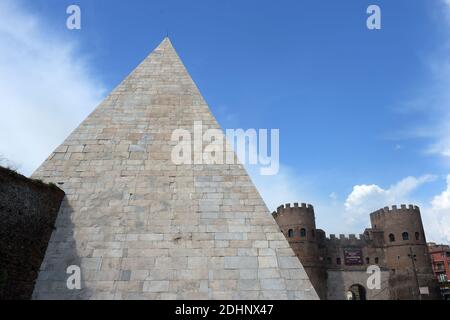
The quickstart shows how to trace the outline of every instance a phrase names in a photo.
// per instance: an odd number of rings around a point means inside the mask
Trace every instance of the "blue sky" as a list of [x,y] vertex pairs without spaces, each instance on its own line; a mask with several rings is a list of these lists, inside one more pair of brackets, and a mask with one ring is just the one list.
[[[284,1],[119,1],[6,0],[0,6],[0,90],[6,102],[0,106],[1,114],[6,115],[0,122],[0,153],[29,175],[67,135],[168,33],[179,54],[223,128],[280,128],[280,175],[262,178],[250,168],[253,179],[270,209],[283,202],[308,202],[315,205],[317,224],[329,233],[360,233],[368,224],[368,213],[380,207],[406,202],[420,204],[429,240],[450,242],[450,187],[445,180],[450,172],[450,60],[450,0],[343,1],[324,0]],[[66,7],[71,4],[80,5],[82,15],[82,29],[75,31],[66,29]],[[382,14],[382,30],[371,31],[366,28],[366,9],[371,4],[379,4]]]

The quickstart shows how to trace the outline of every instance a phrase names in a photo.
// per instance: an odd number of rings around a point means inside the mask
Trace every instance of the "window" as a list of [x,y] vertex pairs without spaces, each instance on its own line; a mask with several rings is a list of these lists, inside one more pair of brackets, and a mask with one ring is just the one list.
[[370,258],[368,257],[366,257],[366,264],[370,264]]
[[311,233],[311,234],[314,239],[315,235],[315,230],[313,229],[312,228]]
[[339,258],[336,258],[336,264],[340,265],[341,263],[341,258],[337,257]]
[[292,229],[289,229],[288,232],[288,237],[293,237],[294,235],[294,233]]
[[450,270],[450,262],[448,262],[448,267]]
[[330,264],[331,264],[331,257],[327,257],[327,263]]
[[389,240],[390,242],[394,242],[395,241],[395,237],[394,234],[390,233],[392,234],[389,234]]
[[450,257],[450,252],[446,252],[446,257]]
[[305,228],[301,228],[300,231],[300,235],[301,237],[305,237],[306,235],[306,229]]
[[420,239],[420,235],[419,232],[415,232],[415,239],[418,240]]
[[440,274],[438,276],[438,280],[440,283],[444,283],[447,282],[447,277],[445,273]]
[[402,239],[405,240],[409,240],[409,236],[408,232],[403,232],[402,235]]
[[379,262],[379,258],[377,257],[375,257],[375,264],[378,264]]

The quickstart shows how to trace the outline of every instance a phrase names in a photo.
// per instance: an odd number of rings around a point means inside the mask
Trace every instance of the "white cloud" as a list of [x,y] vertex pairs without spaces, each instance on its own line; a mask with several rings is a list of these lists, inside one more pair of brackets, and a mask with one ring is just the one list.
[[424,184],[435,180],[437,178],[432,175],[426,175],[419,177],[407,177],[386,189],[374,184],[370,185],[355,185],[352,191],[348,196],[345,202],[345,211],[346,223],[351,226],[357,226],[361,228],[367,227],[370,213],[382,207],[389,205],[395,205],[412,202],[409,198],[412,192],[416,190],[420,186]]
[[69,36],[64,39],[47,27],[44,21],[32,13],[28,12],[15,1],[3,0],[0,3],[0,96],[2,101],[0,105],[0,154],[19,167],[19,171],[27,175],[31,174],[37,167],[94,108],[102,98],[103,88],[89,73],[84,59],[78,55],[76,43]]
[[421,208],[422,218],[428,241],[443,242],[450,242],[450,174],[447,178],[447,188],[428,203],[423,203],[413,197],[413,193],[425,184],[436,181],[437,177],[433,175],[425,175],[418,177],[407,177],[386,188],[373,184],[355,185],[353,189],[344,202],[340,201],[336,193],[331,193],[327,199],[321,199],[311,192],[312,184],[304,177],[299,176],[293,169],[282,165],[278,174],[273,176],[261,176],[258,170],[251,167],[247,168],[262,197],[271,211],[275,210],[281,204],[297,202],[306,202],[311,203],[315,206],[317,228],[324,229],[328,234],[333,233],[362,233],[364,229],[370,226],[370,213],[382,207],[387,206],[405,204],[415,204]]
[[447,178],[447,189],[440,194],[434,197],[431,203],[434,210],[449,210],[449,214],[450,212],[450,175],[448,175]]
[[426,232],[427,240],[441,243],[450,242],[450,175],[447,176],[447,187],[443,192],[433,197],[430,203],[421,203],[411,198],[412,193],[424,184],[435,181],[437,177],[433,175],[425,175],[418,178],[414,177],[408,177],[385,189],[376,185],[358,185],[354,186],[352,191],[347,198],[345,203],[346,221],[348,228],[359,229],[369,226],[369,213],[382,207],[386,206],[412,203],[420,206],[424,228]]
[[446,181],[447,182],[445,190],[433,197],[429,205],[422,207],[422,217],[424,226],[427,236],[427,241],[431,241],[439,243],[450,243],[450,175],[448,175]]

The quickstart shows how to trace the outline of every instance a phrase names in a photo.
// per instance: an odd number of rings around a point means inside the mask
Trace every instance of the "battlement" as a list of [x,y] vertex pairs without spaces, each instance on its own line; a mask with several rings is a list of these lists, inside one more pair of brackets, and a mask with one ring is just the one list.
[[280,213],[281,211],[298,208],[307,209],[309,212],[309,210],[314,211],[314,209],[313,205],[304,203],[301,203],[299,207],[298,202],[295,202],[293,207],[290,203],[283,204],[277,208],[277,213]]
[[302,212],[312,216],[313,219],[314,217],[314,206],[310,204],[302,203],[299,205],[296,201],[292,207],[290,203],[287,203],[278,207],[277,210],[272,213],[272,215],[275,219],[279,214],[291,213],[298,213]]
[[417,206],[412,204],[408,205],[402,204],[399,208],[396,204],[391,207],[387,206],[383,208],[373,212],[370,215],[371,217],[386,214],[392,214],[409,212],[410,213],[420,213],[420,208]]
[[364,234],[354,235],[356,234],[351,234],[347,235],[343,234],[339,234],[339,238],[338,236],[337,238],[335,234],[330,234],[328,238],[327,236],[326,239],[327,241],[340,242],[362,241],[365,241],[366,238],[365,238]]

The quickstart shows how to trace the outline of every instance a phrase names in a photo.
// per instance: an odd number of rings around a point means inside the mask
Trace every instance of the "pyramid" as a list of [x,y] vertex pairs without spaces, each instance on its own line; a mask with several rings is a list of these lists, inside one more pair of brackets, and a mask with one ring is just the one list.
[[[221,129],[169,40],[165,39],[70,135],[34,173],[32,177],[56,184],[66,192],[38,277],[33,294],[33,299],[317,299],[317,295],[300,263],[274,220],[242,165],[238,161],[234,164],[175,164],[170,156],[176,143],[171,138],[173,131],[180,128],[192,132],[194,123],[200,121],[204,129]],[[81,274],[80,287],[67,286],[67,280],[73,273],[68,266],[78,266]]]

